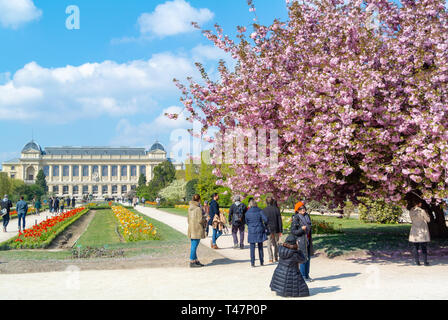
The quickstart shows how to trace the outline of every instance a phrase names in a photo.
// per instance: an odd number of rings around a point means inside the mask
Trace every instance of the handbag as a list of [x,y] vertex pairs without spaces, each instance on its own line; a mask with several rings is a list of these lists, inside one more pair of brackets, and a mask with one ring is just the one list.
[[8,212],[6,208],[3,208],[1,211],[1,217],[5,216]]

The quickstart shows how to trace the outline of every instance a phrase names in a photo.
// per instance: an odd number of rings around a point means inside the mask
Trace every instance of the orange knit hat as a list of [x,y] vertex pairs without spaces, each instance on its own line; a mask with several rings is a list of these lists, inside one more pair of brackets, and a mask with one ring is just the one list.
[[295,204],[294,211],[297,212],[301,206],[302,207],[304,204],[304,203],[300,201],[301,202],[298,202]]

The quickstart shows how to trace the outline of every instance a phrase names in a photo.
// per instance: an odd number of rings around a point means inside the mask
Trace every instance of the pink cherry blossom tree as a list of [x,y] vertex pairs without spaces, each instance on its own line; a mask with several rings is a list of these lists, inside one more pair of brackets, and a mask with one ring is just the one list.
[[216,32],[202,31],[215,45],[230,54],[237,62],[236,70],[229,70],[223,62],[219,66],[220,81],[211,81],[202,66],[197,64],[203,76],[203,82],[190,81],[187,86],[175,80],[183,95],[181,99],[191,119],[201,121],[205,129],[216,127],[222,133],[230,130],[259,128],[278,130],[279,161],[274,174],[266,174],[262,164],[230,163],[235,176],[223,177],[223,183],[235,192],[244,192],[256,195],[271,193],[284,200],[291,195],[301,199],[329,200],[340,205],[346,198],[356,202],[358,196],[367,196],[393,202],[409,203],[416,199],[422,199],[433,213],[431,232],[437,236],[448,236],[441,204],[443,199],[448,197],[448,132],[445,127],[448,122],[448,22],[445,0],[405,0],[398,5],[388,0],[308,0],[304,1],[286,1],[290,19],[284,22],[275,20],[269,27],[253,23],[253,31],[247,31],[245,27],[238,27],[237,41],[225,35],[220,27],[216,25]]

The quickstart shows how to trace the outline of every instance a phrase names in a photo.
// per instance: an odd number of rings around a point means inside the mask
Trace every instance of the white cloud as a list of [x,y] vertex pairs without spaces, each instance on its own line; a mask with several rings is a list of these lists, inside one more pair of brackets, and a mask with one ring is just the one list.
[[42,11],[35,6],[32,0],[0,0],[0,24],[4,27],[9,28],[16,29],[25,24],[32,21],[39,19],[42,15]]
[[122,116],[151,111],[151,107],[158,106],[158,100],[180,93],[172,81],[174,77],[184,81],[187,76],[198,76],[197,72],[193,63],[188,57],[178,56],[168,53],[154,54],[149,60],[136,60],[121,64],[111,61],[106,61],[99,63],[88,63],[78,66],[67,66],[59,68],[45,68],[34,62],[29,63],[15,73],[10,80],[0,86],[0,119],[11,119],[12,113],[15,119],[30,119],[37,118],[51,120],[55,117],[60,118],[61,113],[68,122],[78,118],[92,117],[103,115]]
[[176,0],[172,1],[168,1],[163,4],[158,5],[152,13],[143,13],[138,19],[138,25],[142,34],[147,35],[151,34],[160,37],[162,37],[191,32],[195,30],[191,24],[191,22],[196,22],[200,25],[207,22],[213,18],[214,14],[210,10],[205,8],[197,9],[193,8],[189,3],[184,0]]

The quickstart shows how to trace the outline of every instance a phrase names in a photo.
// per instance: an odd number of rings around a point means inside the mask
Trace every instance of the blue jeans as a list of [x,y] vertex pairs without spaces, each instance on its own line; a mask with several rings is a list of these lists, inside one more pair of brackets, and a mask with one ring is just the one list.
[[[255,263],[255,247],[256,243],[250,243],[250,252],[251,264],[254,265]],[[257,243],[258,247],[259,257],[260,263],[263,264],[264,262],[263,244],[262,241],[261,243]]]
[[200,242],[200,239],[191,239],[191,245],[190,260],[192,261],[197,260],[197,249]]
[[219,229],[213,229],[212,242],[215,246],[216,244],[217,239],[221,236],[223,232],[218,230]]
[[8,225],[10,220],[10,216],[9,214],[5,214],[7,215],[3,216],[3,227],[5,227],[5,229]]
[[[25,228],[25,220],[26,214],[18,214],[18,229],[20,229],[24,230]],[[21,226],[22,225],[22,229]],[[22,221],[22,224],[21,223]]]
[[309,278],[310,266],[310,246],[308,245],[307,261],[299,266],[300,267],[300,271],[302,275],[305,279],[307,279]]

